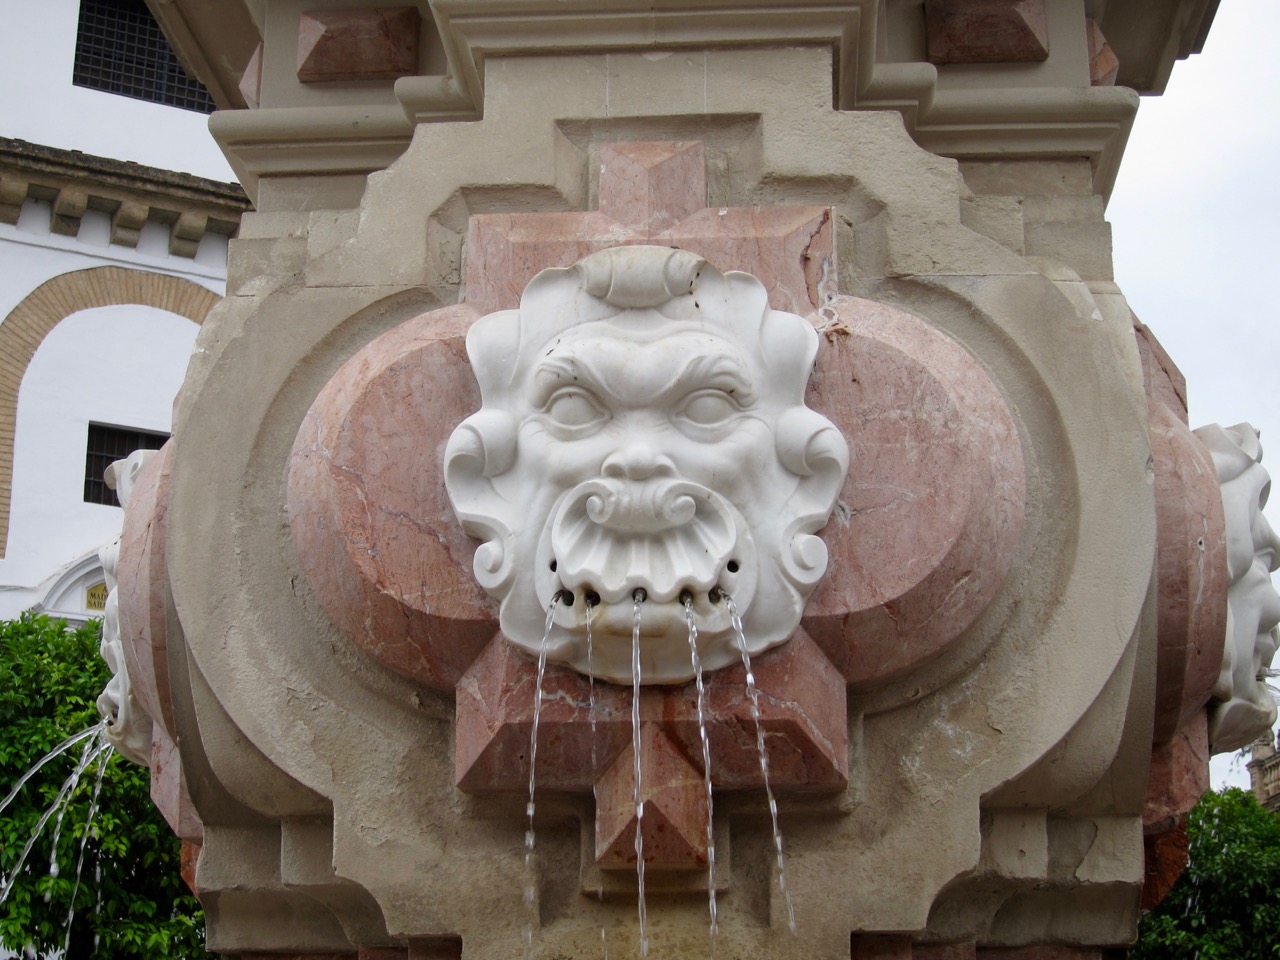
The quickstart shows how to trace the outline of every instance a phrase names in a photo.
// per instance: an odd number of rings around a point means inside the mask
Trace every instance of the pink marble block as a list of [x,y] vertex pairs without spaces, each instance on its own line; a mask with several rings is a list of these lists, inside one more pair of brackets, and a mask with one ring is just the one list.
[[951,944],[913,944],[912,960],[976,960],[977,955],[975,943],[971,942]]
[[[646,807],[640,825],[645,866],[658,870],[687,870],[705,868],[708,862],[706,793],[703,772],[670,740],[658,724],[642,723],[640,731],[641,796]],[[630,741],[595,785],[596,817],[595,825],[596,863],[605,868],[634,870],[637,864],[635,786],[636,754]]]
[[[772,784],[781,787],[839,788],[848,780],[845,685],[815,644],[800,630],[785,644],[753,659],[763,725],[766,732]],[[458,787],[469,793],[515,792],[528,789],[528,760],[537,664],[498,636],[458,684],[455,771]],[[537,784],[548,789],[579,791],[590,790],[631,741],[631,687],[595,682],[595,727],[591,728],[591,683],[568,667],[546,666],[539,726]],[[741,665],[707,674],[705,709],[712,760],[712,782],[719,790],[762,787],[755,733]],[[690,758],[702,776],[695,685],[676,687],[644,687],[641,692],[641,722],[655,724]]]
[[475,544],[462,533],[445,496],[439,457],[454,426],[479,406],[477,389],[465,356],[465,330],[479,314],[516,305],[527,280],[546,267],[571,264],[590,251],[619,243],[678,243],[687,235],[707,242],[695,250],[723,267],[751,270],[765,283],[775,307],[807,310],[818,304],[818,280],[832,262],[830,210],[817,207],[705,208],[705,159],[701,142],[614,143],[601,147],[600,199],[604,213],[549,213],[472,217],[466,272],[466,304],[425,314],[376,339],[350,360],[317,397],[298,434],[290,461],[287,498],[293,542],[309,584],[332,621],[376,660],[437,690],[451,688],[495,631],[496,612],[470,573]]
[[1223,509],[1215,469],[1208,451],[1187,426],[1185,379],[1153,334],[1134,317],[1134,326],[1147,396],[1156,496],[1158,601],[1156,684],[1152,750],[1143,815],[1146,870],[1141,902],[1144,910],[1162,901],[1187,864],[1186,816],[1209,786],[1209,750],[1206,705],[1220,669],[1226,627],[1228,576]]
[[1228,577],[1224,513],[1214,466],[1207,448],[1163,402],[1149,402],[1150,435],[1155,472],[1159,597],[1156,708],[1153,742],[1164,742],[1203,713],[1221,668],[1226,630]]
[[421,16],[415,7],[403,6],[390,8],[306,11],[299,15],[297,51],[297,78],[304,83],[330,81],[391,80],[417,72]]
[[379,662],[431,688],[450,690],[497,630],[497,611],[471,574],[475,544],[462,532],[444,491],[442,464],[443,449],[455,425],[479,406],[479,394],[465,356],[465,333],[476,314],[465,305],[435,311],[401,325],[363,348],[340,369],[315,401],[300,430],[291,455],[287,483],[287,501],[293,542],[305,575],[326,613],[347,636]]
[[165,540],[169,482],[173,443],[171,439],[142,469],[136,479],[124,520],[117,577],[120,630],[132,691],[144,711],[172,737],[176,727],[173,714],[167,657],[166,612],[168,593]]
[[[631,687],[590,681],[570,669],[549,665],[544,673],[538,735],[536,785],[543,790],[595,791],[597,860],[603,868],[634,866],[635,810]],[[786,644],[753,660],[773,789],[837,789],[848,780],[845,688],[840,677],[802,630]],[[707,864],[705,789],[694,683],[678,687],[646,687],[640,690],[642,793],[656,805],[643,821],[645,860],[657,869],[692,869]],[[528,789],[530,739],[536,691],[536,663],[498,635],[457,685],[455,771],[459,787],[468,793],[522,792]],[[715,789],[762,788],[756,733],[741,665],[706,676],[704,708]]]
[[866,933],[851,934],[850,955],[851,960],[913,960],[913,948],[910,935],[904,934]]
[[1017,549],[1025,516],[1026,488],[1022,450],[1015,423],[1001,394],[975,359],[956,342],[900,308],[844,296],[832,302],[829,316],[818,325],[827,337],[808,390],[807,403],[832,419],[850,443],[851,467],[833,517],[821,533],[830,551],[829,572],[810,599],[802,624],[854,688],[866,691],[937,658],[987,608],[1001,588]]
[[1142,900],[1143,909],[1147,909],[1163,900],[1187,865],[1188,850],[1186,829],[1187,815],[1210,785],[1209,765],[1208,714],[1202,710],[1179,728],[1172,738],[1153,746],[1143,813],[1145,860],[1145,872]]
[[804,314],[820,306],[819,284],[826,271],[832,290],[835,286],[831,212],[826,206],[787,206],[707,208],[704,148],[701,142],[658,142],[607,143],[600,148],[599,211],[583,212],[478,215],[471,218],[467,247],[466,301],[480,313],[515,307],[525,286],[541,269],[568,266],[590,253],[609,247],[632,244],[671,245],[694,252],[723,270],[741,270],[755,275],[766,287],[772,308]]
[[1032,945],[1017,947],[987,947],[977,949],[977,960],[1103,960],[1103,951],[1096,948],[1059,945]]
[[150,766],[151,771],[150,796],[175,835],[182,839],[199,843],[203,842],[203,825],[191,799],[177,746],[164,730],[157,725],[153,729],[153,737]]
[[924,7],[928,60],[936,64],[1044,61],[1050,54],[1045,0],[926,0]]
[[1185,379],[1152,332],[1134,317],[1134,326],[1148,400],[1149,427],[1155,477],[1159,598],[1156,709],[1153,742],[1162,744],[1202,713],[1220,671],[1226,625],[1228,577],[1224,517],[1215,468],[1207,449],[1187,426]]

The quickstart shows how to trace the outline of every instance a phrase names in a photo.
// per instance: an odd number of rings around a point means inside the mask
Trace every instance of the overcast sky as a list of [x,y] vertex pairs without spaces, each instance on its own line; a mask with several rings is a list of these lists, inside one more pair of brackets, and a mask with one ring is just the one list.
[[[1280,340],[1273,286],[1280,277],[1280,62],[1274,54],[1274,38],[1280,35],[1280,3],[1275,0],[1223,0],[1202,53],[1177,63],[1164,96],[1143,99],[1107,213],[1113,225],[1115,276],[1135,312],[1154,332],[1187,378],[1191,425],[1248,421],[1258,427],[1272,472],[1280,471]],[[1249,784],[1243,765],[1226,757],[1213,761],[1214,784]],[[1279,493],[1266,511],[1273,525],[1280,526]]]

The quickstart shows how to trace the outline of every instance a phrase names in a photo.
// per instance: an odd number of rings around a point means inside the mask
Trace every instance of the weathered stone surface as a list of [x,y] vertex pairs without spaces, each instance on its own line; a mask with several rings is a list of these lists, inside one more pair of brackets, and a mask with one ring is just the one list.
[[384,80],[412,74],[417,71],[420,15],[415,7],[308,11],[300,14],[298,30],[297,77],[301,82]]
[[929,62],[941,64],[1043,61],[1049,56],[1049,42],[1044,0],[926,0],[924,5]]

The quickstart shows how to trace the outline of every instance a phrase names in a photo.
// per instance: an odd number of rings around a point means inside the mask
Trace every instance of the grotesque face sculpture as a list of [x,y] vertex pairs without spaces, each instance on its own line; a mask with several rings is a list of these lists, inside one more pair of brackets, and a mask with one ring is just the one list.
[[[721,274],[695,254],[663,247],[632,246],[600,251],[570,268],[544,270],[527,286],[519,309],[484,316],[469,332],[466,346],[482,392],[482,409],[457,427],[446,449],[446,482],[451,501],[468,534],[483,539],[473,564],[479,583],[500,602],[502,632],[516,645],[536,655],[545,641],[549,659],[608,680],[631,682],[634,600],[640,602],[640,679],[647,683],[683,682],[693,677],[685,605],[692,605],[703,666],[715,670],[739,657],[728,598],[740,613],[748,649],[755,653],[786,640],[797,624],[806,599],[826,569],[826,547],[814,534],[827,520],[849,464],[846,443],[830,421],[804,406],[804,393],[817,349],[817,333],[802,317],[769,309],[763,285],[745,273]],[[558,597],[548,631],[546,611]]]
[[1280,565],[1280,541],[1261,512],[1269,496],[1270,477],[1260,463],[1262,454],[1257,431],[1247,423],[1225,428],[1215,424],[1194,431],[1209,448],[1215,465],[1224,507],[1229,576],[1227,627],[1223,660],[1210,711],[1210,743],[1215,753],[1242,748],[1269,731],[1277,716],[1276,700],[1266,682],[1277,646],[1276,626],[1280,621],[1280,597],[1272,585],[1270,574]]

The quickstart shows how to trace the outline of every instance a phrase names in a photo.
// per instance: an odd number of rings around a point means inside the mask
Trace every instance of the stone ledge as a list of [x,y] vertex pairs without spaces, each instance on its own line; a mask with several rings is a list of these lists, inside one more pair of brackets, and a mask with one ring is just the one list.
[[75,237],[86,209],[104,212],[111,217],[110,242],[121,246],[136,247],[142,227],[150,220],[169,226],[169,252],[175,256],[194,257],[201,239],[208,233],[230,236],[236,234],[242,214],[251,206],[241,187],[173,171],[0,137],[0,223],[15,224],[28,197],[51,203],[51,233]]

